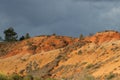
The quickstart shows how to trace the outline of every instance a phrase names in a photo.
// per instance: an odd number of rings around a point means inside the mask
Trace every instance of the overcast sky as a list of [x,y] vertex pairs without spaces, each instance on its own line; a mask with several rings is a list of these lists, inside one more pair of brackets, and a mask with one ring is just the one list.
[[9,27],[12,26],[19,35],[23,35],[28,32],[33,36],[38,35],[46,34],[50,34],[55,33],[60,35],[77,36],[82,33],[85,35],[89,34],[90,33],[94,33],[98,31],[113,29],[116,30],[120,30],[120,4],[119,0],[0,0],[0,36],[3,36],[3,31]]

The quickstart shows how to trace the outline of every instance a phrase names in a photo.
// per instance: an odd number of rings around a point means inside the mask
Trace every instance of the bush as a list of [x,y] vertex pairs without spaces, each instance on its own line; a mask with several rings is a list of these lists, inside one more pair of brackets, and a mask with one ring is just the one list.
[[81,55],[82,54],[82,50],[79,50],[78,53],[78,55]]
[[89,69],[93,67],[95,65],[91,64],[88,64],[86,67],[86,69]]
[[2,74],[0,74],[0,80],[8,80],[8,77]]
[[17,74],[14,74],[10,76],[9,79],[12,80],[23,80],[22,76],[21,76]]
[[111,73],[105,77],[107,78],[105,79],[109,80],[113,79],[116,75],[112,73]]
[[55,79],[50,78],[44,79],[31,76],[33,75],[28,75],[24,76],[24,77],[17,74],[13,74],[9,76],[8,76],[1,74],[0,75],[0,80],[57,80]]
[[29,75],[25,76],[23,80],[33,80],[33,76],[32,75]]
[[71,75],[71,77],[67,80],[96,80],[94,76],[90,75],[85,71],[79,73],[77,73],[73,75]]

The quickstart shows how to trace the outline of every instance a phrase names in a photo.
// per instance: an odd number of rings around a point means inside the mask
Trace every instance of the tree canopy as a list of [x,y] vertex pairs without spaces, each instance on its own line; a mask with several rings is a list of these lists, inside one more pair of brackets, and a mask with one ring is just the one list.
[[10,42],[13,41],[17,41],[18,34],[17,36],[17,34],[12,27],[7,28],[9,29],[4,30],[5,40],[6,41]]

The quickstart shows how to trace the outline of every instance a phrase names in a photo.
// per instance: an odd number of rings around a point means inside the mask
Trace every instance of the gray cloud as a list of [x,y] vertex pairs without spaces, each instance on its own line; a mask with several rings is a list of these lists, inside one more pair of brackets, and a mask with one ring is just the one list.
[[[62,35],[77,36],[81,33],[86,34],[84,35],[91,33],[104,30],[107,29],[113,29],[118,30],[120,26],[119,20],[120,18],[120,3],[116,0],[114,0],[114,2],[112,2],[113,0],[106,0],[97,2],[95,2],[99,0],[87,0],[83,1],[75,0],[0,0],[0,34],[3,35],[2,32],[5,29],[10,26],[13,26],[15,29],[19,34],[20,35],[24,34],[27,32],[29,32],[32,36],[36,35],[45,34],[49,34],[56,33]],[[110,1],[112,1],[111,2],[107,2]]]
[[120,1],[120,0],[72,0],[75,1],[83,1],[96,2],[107,2],[105,1],[109,2],[113,2]]

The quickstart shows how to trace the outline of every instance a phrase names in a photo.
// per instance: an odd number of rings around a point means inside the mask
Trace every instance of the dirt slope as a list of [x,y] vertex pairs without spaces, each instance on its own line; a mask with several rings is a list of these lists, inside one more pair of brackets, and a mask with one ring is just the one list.
[[[63,78],[67,79],[68,80],[72,79],[73,80],[80,80],[80,77],[84,74],[90,74],[95,77],[101,80],[102,80],[106,79],[104,78],[110,75],[119,76],[120,74],[120,33],[115,31],[103,31],[105,32],[100,32],[95,34],[95,35],[83,38],[85,39],[83,40],[78,40],[77,38],[73,38],[62,36],[46,36],[36,37],[23,41],[15,43],[14,42],[15,47],[11,47],[12,50],[9,50],[6,56],[2,56],[0,60],[0,72],[7,74],[18,73],[23,75],[28,74],[32,74],[33,76],[40,77],[44,78],[49,77],[55,78],[59,80]],[[28,43],[33,43],[31,44],[26,44]],[[37,47],[34,49],[35,45]],[[32,46],[32,50],[31,48]]]
[[29,53],[34,54],[42,52],[44,52],[60,48],[65,47],[65,46],[73,44],[73,43],[79,41],[77,40],[79,39],[65,36],[63,36],[49,35],[45,36],[44,35],[42,36],[35,37],[22,41],[7,43],[8,42],[4,43],[0,43],[0,55],[5,55],[5,57],[14,56],[12,55],[21,54]]
[[95,35],[88,37],[87,36],[85,40],[91,40],[89,41],[93,42],[97,44],[100,44],[104,42],[108,42],[112,40],[119,40],[120,38],[120,33],[116,31],[112,30],[107,30],[105,31],[96,33]]

